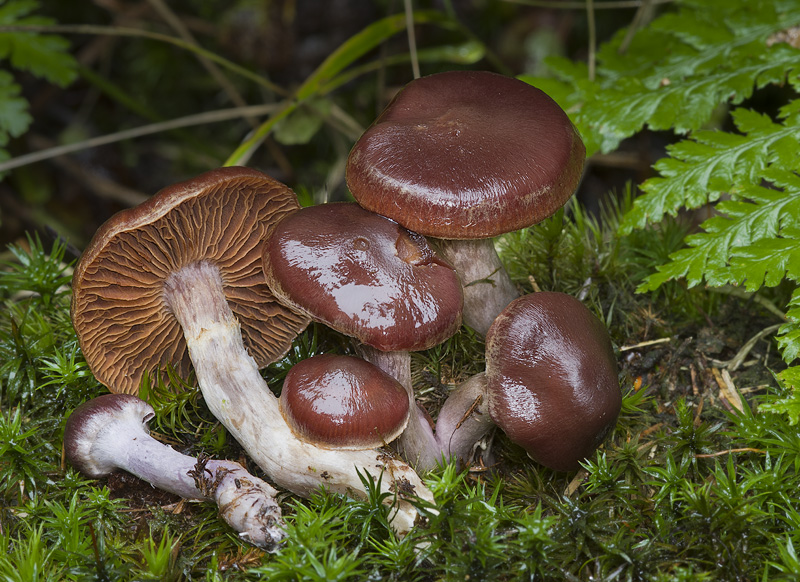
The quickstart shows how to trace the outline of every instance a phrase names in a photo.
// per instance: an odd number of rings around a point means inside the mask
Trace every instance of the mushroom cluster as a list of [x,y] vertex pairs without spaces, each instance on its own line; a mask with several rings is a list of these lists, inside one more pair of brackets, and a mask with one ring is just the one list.
[[[207,406],[272,482],[303,497],[320,487],[348,495],[366,496],[363,475],[371,476],[388,495],[392,527],[402,536],[420,519],[414,500],[434,501],[418,474],[452,458],[467,463],[477,443],[496,425],[540,463],[558,470],[571,470],[598,446],[618,418],[620,399],[614,354],[604,325],[579,301],[558,292],[520,296],[498,259],[490,237],[537,223],[560,208],[578,185],[585,153],[580,138],[564,112],[543,92],[517,80],[486,72],[450,72],[417,79],[405,87],[355,145],[347,163],[347,183],[358,203],[332,203],[301,209],[292,190],[261,172],[246,168],[221,168],[164,189],[140,206],[117,214],[99,229],[74,269],[72,318],[84,355],[95,376],[121,399],[90,403],[72,413],[64,443],[71,463],[91,477],[121,467],[177,494],[202,499],[229,498],[222,477],[238,468],[194,460],[135,436],[153,413],[136,395],[143,377],[155,377],[170,366],[185,378],[192,370]],[[453,335],[464,323],[486,337],[486,369],[453,390],[434,421],[413,395],[410,352],[429,349]],[[282,357],[311,320],[354,338],[354,355],[318,355],[295,365],[287,375],[279,399],[270,391],[259,370]],[[250,511],[227,520],[246,538],[270,549],[280,542],[280,512],[270,486],[250,476],[257,489]],[[125,431],[107,414],[93,414],[108,408],[128,411]],[[137,461],[130,441],[146,453],[146,461]],[[109,462],[108,451],[126,462]],[[169,477],[154,475],[169,466]],[[212,480],[203,471],[219,471]]]

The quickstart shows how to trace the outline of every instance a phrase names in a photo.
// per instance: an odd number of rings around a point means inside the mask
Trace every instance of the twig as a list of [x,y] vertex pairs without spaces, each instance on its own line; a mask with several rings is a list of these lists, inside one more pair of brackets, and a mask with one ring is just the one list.
[[206,112],[138,127],[93,138],[77,143],[59,146],[38,152],[34,152],[13,158],[0,164],[0,172],[8,170],[51,158],[121,141],[183,127],[225,121],[242,117],[263,115],[273,113],[281,106],[274,104],[266,104],[239,108],[235,108]]
[[715,452],[716,453],[698,454],[694,454],[695,458],[709,458],[716,457],[732,453],[747,452],[762,453],[762,454],[767,452],[764,450],[748,447],[743,448],[738,448]]
[[638,343],[633,345],[627,346],[622,346],[620,349],[621,352],[628,351],[639,348],[646,347],[663,343],[667,343],[671,341],[671,338],[658,338],[660,339],[651,340]]
[[596,27],[594,9],[594,0],[586,0],[586,7],[589,39],[588,40],[588,54],[587,58],[588,64],[588,77],[589,81],[594,81],[596,74]]
[[737,370],[743,363],[746,358],[758,342],[766,336],[778,331],[782,324],[776,324],[763,329],[747,341],[740,349],[733,358],[727,361],[713,361],[719,366],[731,371]]
[[636,32],[640,29],[646,14],[651,7],[652,3],[652,0],[642,0],[641,4],[638,8],[634,16],[618,49],[618,54],[624,54],[630,45]]
[[406,18],[408,42],[413,75],[414,79],[420,78],[420,69],[418,60],[414,26],[413,9],[411,0],[404,0],[404,5]]

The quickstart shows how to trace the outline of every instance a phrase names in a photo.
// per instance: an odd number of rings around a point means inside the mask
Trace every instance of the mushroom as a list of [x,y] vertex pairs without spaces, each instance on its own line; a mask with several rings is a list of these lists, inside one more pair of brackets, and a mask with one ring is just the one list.
[[410,351],[424,350],[442,342],[457,330],[461,322],[462,294],[460,282],[451,266],[437,256],[422,236],[399,226],[396,222],[368,211],[354,203],[333,203],[301,209],[276,225],[263,247],[264,272],[270,287],[280,300],[300,313],[359,340],[357,348],[361,356],[397,380],[406,388],[412,412],[408,426],[398,440],[398,447],[413,464],[417,462],[418,452],[432,450],[431,433],[425,414],[417,407],[411,384]]
[[534,225],[556,212],[569,199],[579,183],[586,151],[579,135],[563,110],[544,92],[522,81],[486,71],[450,71],[419,78],[405,86],[355,144],[346,163],[346,181],[359,205],[394,220],[414,232],[438,239],[435,244],[443,258],[454,266],[464,285],[464,323],[484,336],[498,312],[519,295],[498,257],[491,237]]
[[[366,474],[380,482],[384,491],[413,492],[432,501],[431,494],[407,464],[370,451],[328,451],[297,440],[280,413],[278,401],[258,371],[261,366],[282,356],[308,320],[281,306],[267,288],[261,269],[261,245],[271,226],[295,212],[299,206],[292,190],[262,173],[246,168],[223,168],[166,188],[142,205],[115,215],[98,231],[76,267],[73,284],[72,318],[88,363],[97,378],[115,392],[135,392],[144,373],[173,363],[185,375],[190,360],[207,407],[275,483],[305,497],[322,485],[337,493],[366,493],[360,474]],[[401,535],[408,532],[419,514],[405,498],[398,498],[392,512],[393,524]]]
[[394,440],[405,428],[408,422],[410,410],[405,388],[396,380],[369,362],[352,356],[326,354],[312,357],[298,363],[290,369],[284,381],[280,397],[281,410],[289,425],[299,438],[322,448],[359,450],[379,448]]
[[237,462],[196,458],[185,455],[158,441],[149,434],[147,424],[155,415],[153,408],[138,397],[126,394],[106,394],[88,401],[77,407],[67,419],[64,436],[65,455],[70,464],[86,476],[93,478],[103,477],[118,469],[124,470],[160,489],[187,498],[214,502],[218,504],[220,517],[249,542],[268,551],[276,551],[285,536],[280,508],[275,500],[276,490],[262,480],[250,474]]
[[486,369],[488,410],[492,419],[513,442],[523,447],[531,458],[545,466],[558,471],[574,470],[598,447],[613,428],[622,406],[616,359],[608,332],[602,322],[578,300],[566,294],[554,292],[540,292],[517,298],[497,317],[486,336]]

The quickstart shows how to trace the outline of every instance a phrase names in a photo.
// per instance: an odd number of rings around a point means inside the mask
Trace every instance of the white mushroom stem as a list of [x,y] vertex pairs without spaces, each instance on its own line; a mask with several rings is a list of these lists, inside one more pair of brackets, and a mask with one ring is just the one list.
[[429,239],[439,254],[453,266],[462,282],[464,295],[463,322],[484,337],[494,320],[505,307],[519,296],[519,292],[511,280],[498,256],[492,239],[459,240]]
[[434,427],[427,413],[416,401],[412,386],[410,352],[383,352],[361,343],[357,348],[361,357],[377,366],[400,382],[409,394],[411,414],[406,429],[392,444],[409,463],[422,473],[455,459],[465,463],[471,456],[474,447],[491,429],[494,425],[489,416],[486,394],[486,381],[484,373],[477,374],[453,390],[440,411]]
[[154,417],[154,411],[146,402],[126,395],[109,395],[125,398],[118,409],[108,412],[100,407],[85,421],[79,430],[68,436],[73,442],[69,445],[74,452],[74,460],[81,470],[94,477],[106,475],[117,469],[122,469],[158,488],[186,498],[215,502],[219,508],[219,515],[244,539],[255,545],[271,551],[276,550],[285,536],[280,508],[275,500],[277,491],[264,481],[252,475],[236,462],[222,460],[200,459],[185,455],[158,441],[149,434],[147,423]]
[[278,400],[271,392],[259,372],[256,363],[244,348],[239,324],[226,302],[219,270],[206,261],[191,264],[172,274],[165,283],[164,298],[182,327],[198,382],[207,406],[258,465],[279,485],[301,496],[307,496],[320,487],[342,494],[365,496],[366,491],[359,474],[371,476],[380,485],[382,491],[394,494],[390,499],[393,503],[391,523],[399,535],[406,535],[419,517],[417,510],[407,499],[416,496],[433,504],[433,496],[409,465],[382,452],[374,450],[351,451],[323,449],[302,441],[294,435],[281,414]]

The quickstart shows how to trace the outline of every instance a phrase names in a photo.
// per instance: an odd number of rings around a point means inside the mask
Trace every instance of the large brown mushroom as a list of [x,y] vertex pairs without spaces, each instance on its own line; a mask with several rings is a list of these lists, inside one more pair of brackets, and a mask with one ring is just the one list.
[[[317,448],[296,438],[282,417],[277,400],[259,373],[260,364],[280,357],[308,321],[279,305],[265,286],[261,269],[261,246],[271,226],[299,209],[293,191],[262,173],[244,168],[223,168],[162,190],[145,204],[112,217],[97,233],[75,270],[72,317],[89,365],[98,378],[114,391],[134,392],[143,373],[172,362],[187,364],[183,354],[186,350],[207,406],[260,467],[278,484],[300,495],[308,495],[322,485],[338,493],[366,492],[360,475],[369,475],[381,482],[384,491],[411,491],[430,498],[430,494],[410,467],[377,451],[331,451]],[[398,499],[393,512],[393,524],[399,533],[406,533],[417,517],[416,509],[406,500]]]
[[221,282],[224,299],[241,327],[245,347],[260,368],[281,358],[308,321],[279,304],[262,278],[261,245],[270,225],[300,208],[292,191],[259,171],[238,166],[213,170],[187,181],[163,189],[145,203],[118,213],[99,228],[76,266],[73,278],[72,319],[83,352],[95,377],[113,392],[137,394],[142,378],[171,366],[183,377],[188,377],[191,367],[186,341],[170,298],[184,288],[190,289],[202,275]]
[[541,292],[517,298],[502,311],[490,328],[486,338],[486,372],[475,375],[454,389],[445,402],[436,421],[434,440],[420,441],[421,459],[428,460],[443,456],[466,461],[476,445],[495,425],[503,430],[512,441],[524,448],[530,457],[551,469],[565,471],[577,469],[582,461],[592,454],[614,427],[621,407],[621,399],[616,360],[609,335],[601,321],[578,300],[566,294],[554,292]]
[[419,78],[406,85],[354,145],[346,166],[347,183],[356,200],[365,208],[393,219],[410,230],[438,239],[437,246],[443,257],[454,266],[464,285],[464,323],[485,335],[495,316],[518,294],[495,251],[491,237],[537,224],[560,209],[574,192],[580,180],[586,152],[580,137],[564,111],[544,92],[522,81],[485,71],[451,71]]

